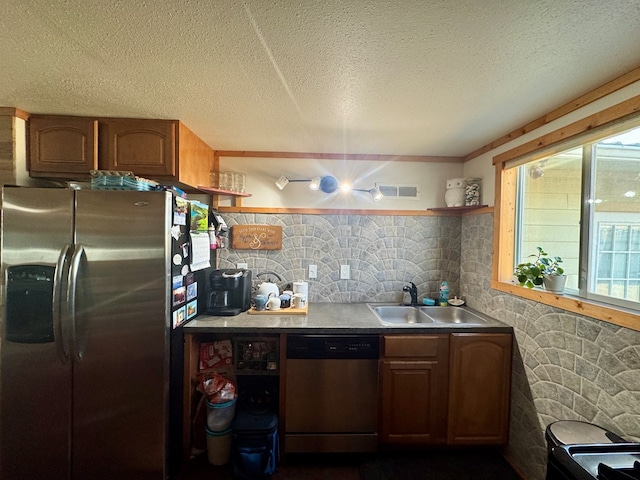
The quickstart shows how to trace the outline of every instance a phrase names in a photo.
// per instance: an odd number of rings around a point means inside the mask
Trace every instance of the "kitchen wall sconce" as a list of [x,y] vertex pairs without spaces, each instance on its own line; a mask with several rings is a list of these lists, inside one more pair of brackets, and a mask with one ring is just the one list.
[[276,182],[276,186],[282,191],[289,183],[298,182],[310,182],[309,188],[312,190],[320,190],[326,193],[333,193],[338,187],[338,182],[336,178],[332,176],[316,177],[309,179],[290,179],[285,176],[281,176]]
[[[275,182],[277,187],[282,191],[290,182],[309,182],[309,188],[312,190],[319,190],[325,193],[332,193],[338,189],[338,182],[335,177],[328,175],[321,177],[317,176],[310,179],[290,179],[286,176],[282,176]],[[366,192],[370,194],[375,202],[382,199],[383,195],[379,188],[375,187],[370,189],[353,189],[349,184],[343,184],[341,188],[344,192],[355,191]]]
[[372,196],[373,201],[380,201],[383,197],[384,196],[378,187],[373,187],[375,188],[367,189],[352,189],[352,191],[367,192]]

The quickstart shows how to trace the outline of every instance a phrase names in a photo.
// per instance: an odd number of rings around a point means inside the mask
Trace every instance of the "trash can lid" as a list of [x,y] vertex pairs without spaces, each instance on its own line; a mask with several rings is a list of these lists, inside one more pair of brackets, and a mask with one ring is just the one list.
[[278,423],[278,416],[274,413],[270,412],[259,414],[253,414],[244,410],[240,410],[236,412],[232,427],[234,432],[259,433],[268,433],[276,430]]
[[555,445],[587,444],[618,443],[624,443],[625,440],[612,432],[593,424],[587,422],[570,420],[561,420],[548,425],[546,429],[546,436],[548,441]]

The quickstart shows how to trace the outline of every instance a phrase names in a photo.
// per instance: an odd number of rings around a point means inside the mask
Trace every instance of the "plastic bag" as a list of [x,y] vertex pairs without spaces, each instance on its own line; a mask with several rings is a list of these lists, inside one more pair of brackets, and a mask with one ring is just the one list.
[[197,375],[200,382],[200,386],[207,397],[209,402],[214,403],[223,403],[235,399],[237,396],[237,390],[233,381],[215,372],[210,371],[208,372],[202,372]]

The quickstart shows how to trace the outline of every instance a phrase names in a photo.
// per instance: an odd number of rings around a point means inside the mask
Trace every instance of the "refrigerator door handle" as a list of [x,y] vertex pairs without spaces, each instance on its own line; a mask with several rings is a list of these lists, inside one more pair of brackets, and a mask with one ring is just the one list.
[[76,314],[76,296],[78,272],[79,272],[81,261],[85,251],[82,245],[77,245],[72,257],[69,272],[67,290],[67,298],[71,331],[71,340],[75,361],[81,362],[83,357],[84,353],[78,346]]
[[56,265],[54,277],[52,300],[52,313],[54,332],[54,337],[56,340],[56,347],[63,365],[69,361],[70,351],[68,325],[62,320],[61,299],[63,288],[63,281],[65,270],[68,260],[70,251],[72,247],[69,243],[61,249]]

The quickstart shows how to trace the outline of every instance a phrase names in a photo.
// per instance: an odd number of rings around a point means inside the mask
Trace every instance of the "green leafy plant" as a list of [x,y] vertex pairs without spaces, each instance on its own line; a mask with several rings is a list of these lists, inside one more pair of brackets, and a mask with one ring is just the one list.
[[562,259],[556,256],[552,257],[547,254],[541,247],[537,247],[537,254],[528,255],[532,258],[536,258],[533,261],[521,263],[516,266],[514,273],[520,286],[524,286],[528,288],[532,288],[543,285],[543,279],[545,275],[558,276],[564,274],[564,269],[558,264],[562,263]]

